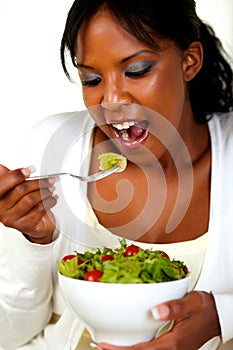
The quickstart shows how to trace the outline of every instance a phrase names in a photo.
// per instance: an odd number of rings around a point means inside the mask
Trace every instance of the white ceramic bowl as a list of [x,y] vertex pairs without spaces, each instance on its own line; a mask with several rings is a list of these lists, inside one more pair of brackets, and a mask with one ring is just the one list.
[[151,340],[155,335],[157,331],[165,322],[154,319],[151,312],[151,308],[159,303],[173,299],[178,299],[185,295],[188,290],[189,282],[189,276],[183,279],[169,282],[148,284],[117,284],[97,282],[92,282],[65,277],[59,273],[59,281],[62,292],[67,304],[79,319],[86,327],[90,333],[92,338],[96,342],[108,342],[115,345],[122,345],[129,346],[138,343]]

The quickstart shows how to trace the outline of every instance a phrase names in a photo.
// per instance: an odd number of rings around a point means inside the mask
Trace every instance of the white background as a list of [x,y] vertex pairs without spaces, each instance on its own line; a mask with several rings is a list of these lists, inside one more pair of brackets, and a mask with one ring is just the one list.
[[[74,0],[0,0],[0,116],[1,120],[0,129],[0,162],[14,169],[14,161],[20,153],[28,130],[37,122],[48,115],[59,112],[70,111],[84,108],[82,100],[80,83],[73,84],[68,81],[61,68],[59,55],[60,41],[68,11]],[[233,23],[232,19],[233,5],[233,0],[197,0],[197,8],[199,16],[211,24],[233,58]]]

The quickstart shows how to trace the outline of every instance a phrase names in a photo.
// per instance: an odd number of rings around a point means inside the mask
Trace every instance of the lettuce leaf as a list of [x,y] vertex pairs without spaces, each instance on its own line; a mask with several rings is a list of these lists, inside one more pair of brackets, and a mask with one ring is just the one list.
[[119,154],[111,152],[108,153],[103,153],[98,156],[98,158],[100,162],[99,169],[102,170],[108,170],[117,165],[121,166],[120,167],[120,169],[115,172],[120,172],[124,171],[127,165],[127,159],[123,156]]

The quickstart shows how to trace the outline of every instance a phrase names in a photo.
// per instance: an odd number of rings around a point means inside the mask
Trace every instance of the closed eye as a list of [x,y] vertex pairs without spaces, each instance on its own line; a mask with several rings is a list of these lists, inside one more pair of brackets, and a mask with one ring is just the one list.
[[144,76],[149,72],[150,72],[155,64],[155,61],[145,61],[141,62],[137,62],[133,64],[129,65],[125,71],[125,75],[128,77],[133,78],[139,78]]
[[96,74],[90,73],[80,73],[80,77],[82,85],[83,86],[97,86],[102,80],[100,76]]

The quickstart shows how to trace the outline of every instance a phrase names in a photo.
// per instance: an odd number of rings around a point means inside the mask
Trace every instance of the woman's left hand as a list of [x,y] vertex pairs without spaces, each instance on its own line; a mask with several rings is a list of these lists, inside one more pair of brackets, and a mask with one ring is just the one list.
[[164,303],[157,306],[157,310],[161,320],[175,320],[173,328],[167,333],[149,342],[137,344],[132,346],[115,346],[105,343],[99,343],[96,349],[103,350],[127,350],[131,349],[140,350],[171,350],[175,349],[184,350],[196,350],[198,349],[209,340],[214,337],[220,335],[220,328],[214,299],[211,293],[204,292],[192,291],[182,298]]

